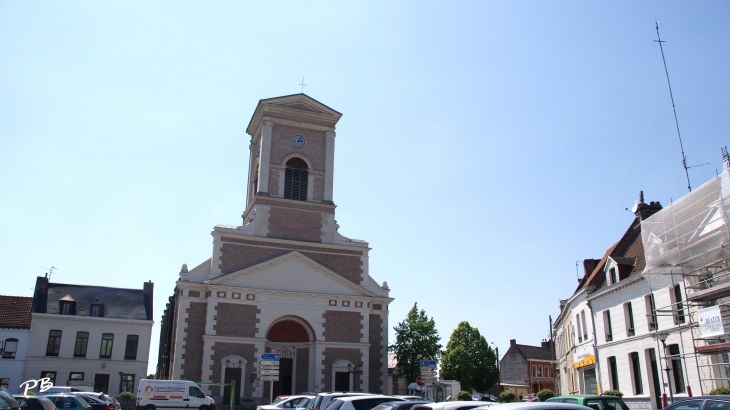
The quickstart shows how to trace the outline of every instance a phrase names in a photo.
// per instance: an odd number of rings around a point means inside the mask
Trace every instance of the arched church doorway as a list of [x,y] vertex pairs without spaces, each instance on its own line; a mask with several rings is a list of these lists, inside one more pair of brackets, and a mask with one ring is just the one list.
[[[235,380],[234,401],[234,405],[240,405],[240,400],[242,389],[242,374],[247,362],[245,359],[239,356],[232,355],[226,357],[221,360],[221,368],[223,373],[222,380],[227,384],[234,380]],[[224,389],[224,396],[223,403],[230,403],[231,386],[226,386]]]
[[[278,319],[273,323],[267,332],[267,345],[271,350],[281,354],[281,359],[279,365],[279,380],[274,382],[272,392],[274,397],[281,395],[288,395],[296,393],[295,375],[301,378],[306,377],[307,372],[297,372],[297,368],[301,368],[305,363],[308,368],[308,349],[304,350],[298,347],[307,346],[309,342],[314,341],[314,334],[307,322],[297,317],[289,316]],[[306,385],[306,380],[297,380],[296,385],[299,386]],[[302,351],[306,351],[306,357],[297,357],[302,355]],[[299,363],[295,364],[297,358]]]

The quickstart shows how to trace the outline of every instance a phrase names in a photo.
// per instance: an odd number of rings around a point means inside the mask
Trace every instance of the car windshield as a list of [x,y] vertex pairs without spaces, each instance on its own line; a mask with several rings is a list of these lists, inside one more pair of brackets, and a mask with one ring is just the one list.
[[316,410],[317,406],[318,408],[321,402],[322,402],[323,396],[318,395],[315,399],[311,401],[309,408],[309,410]]

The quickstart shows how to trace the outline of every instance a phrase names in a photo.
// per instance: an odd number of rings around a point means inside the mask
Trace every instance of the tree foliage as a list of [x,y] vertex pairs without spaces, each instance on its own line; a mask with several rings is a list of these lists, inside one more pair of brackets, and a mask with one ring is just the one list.
[[603,395],[614,396],[621,398],[623,395],[623,393],[621,391],[617,390],[607,390],[602,393]]
[[442,345],[438,343],[440,339],[433,318],[428,318],[423,309],[419,311],[416,302],[413,307],[408,313],[406,319],[394,327],[396,334],[396,342],[389,346],[389,351],[393,352],[397,361],[396,368],[396,374],[407,381],[412,383],[420,374],[420,360],[425,359],[438,360],[441,354]]
[[462,401],[473,401],[473,398],[470,392],[464,390],[460,390],[457,394],[456,399]]
[[728,388],[721,387],[717,387],[719,388],[714,389],[709,392],[710,395],[726,395],[730,394],[730,390],[726,389]]
[[468,322],[462,321],[457,327],[452,334],[442,358],[441,369],[441,379],[456,380],[460,381],[462,389],[468,391],[475,390],[481,392],[485,391],[497,383],[499,375],[496,363],[496,356],[494,352],[489,346],[486,340],[477,329],[470,326]]
[[538,399],[540,402],[544,402],[550,398],[555,397],[555,393],[550,389],[541,389],[537,394]]
[[509,403],[514,402],[515,398],[515,394],[513,392],[509,391],[504,391],[499,394],[498,401],[501,403]]

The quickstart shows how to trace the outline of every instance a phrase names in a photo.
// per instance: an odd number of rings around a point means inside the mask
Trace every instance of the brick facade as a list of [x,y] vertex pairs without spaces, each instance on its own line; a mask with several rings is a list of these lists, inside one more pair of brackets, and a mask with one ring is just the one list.
[[309,360],[309,348],[296,348],[296,367],[295,371],[296,377],[296,381],[295,392],[304,392],[308,390]]
[[258,324],[260,321],[256,316],[262,312],[255,305],[237,304],[229,303],[218,303],[215,307],[216,312],[214,328],[215,334],[221,336],[248,337],[254,337],[258,331]]
[[312,200],[318,201],[322,201],[323,200],[324,192],[324,178],[320,177],[314,177],[313,179],[313,183]]
[[[324,366],[322,374],[324,381],[322,391],[332,391],[334,387],[332,384],[332,365],[340,360],[346,360],[352,363],[356,366],[362,362],[362,354],[359,349],[337,348],[326,347],[323,352],[323,358],[322,363]],[[360,374],[353,374],[353,391],[362,391],[362,379]]]
[[182,355],[183,362],[181,366],[182,370],[181,377],[190,380],[201,380],[203,353],[203,336],[205,332],[207,308],[207,303],[201,302],[191,302],[190,307],[186,309],[187,317],[185,320],[186,325],[183,330],[185,335],[183,339],[183,346],[184,352]]
[[383,356],[382,330],[383,320],[379,314],[369,314],[369,361],[368,365],[369,371],[369,391],[373,393],[385,393],[382,388]]
[[290,208],[278,207],[272,207],[270,210],[268,237],[280,239],[287,239],[300,241],[321,242],[322,230],[322,217],[320,212],[303,211]]
[[[210,365],[212,372],[211,380],[216,383],[221,383],[222,364],[221,362],[226,356],[235,355],[243,357],[247,362],[242,371],[241,395],[244,397],[249,397],[253,396],[252,386],[248,381],[247,376],[256,371],[254,365],[257,361],[257,350],[253,344],[243,344],[235,343],[215,342],[212,348],[213,352],[210,358],[212,362]],[[211,387],[213,394],[217,394],[222,395],[221,387]],[[192,379],[196,381],[201,379]]]
[[360,342],[363,336],[362,332],[363,326],[362,322],[363,318],[361,313],[357,312],[352,312],[327,310],[323,315],[324,325],[323,340],[335,342],[343,342],[356,343]]

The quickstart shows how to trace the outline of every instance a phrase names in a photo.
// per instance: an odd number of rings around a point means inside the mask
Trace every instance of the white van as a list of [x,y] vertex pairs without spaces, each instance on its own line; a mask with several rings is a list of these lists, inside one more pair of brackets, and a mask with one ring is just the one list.
[[169,380],[143,379],[139,381],[136,410],[172,409],[189,410],[195,409],[202,410],[216,410],[216,404],[212,398],[205,396],[200,388],[195,382],[184,380]]

